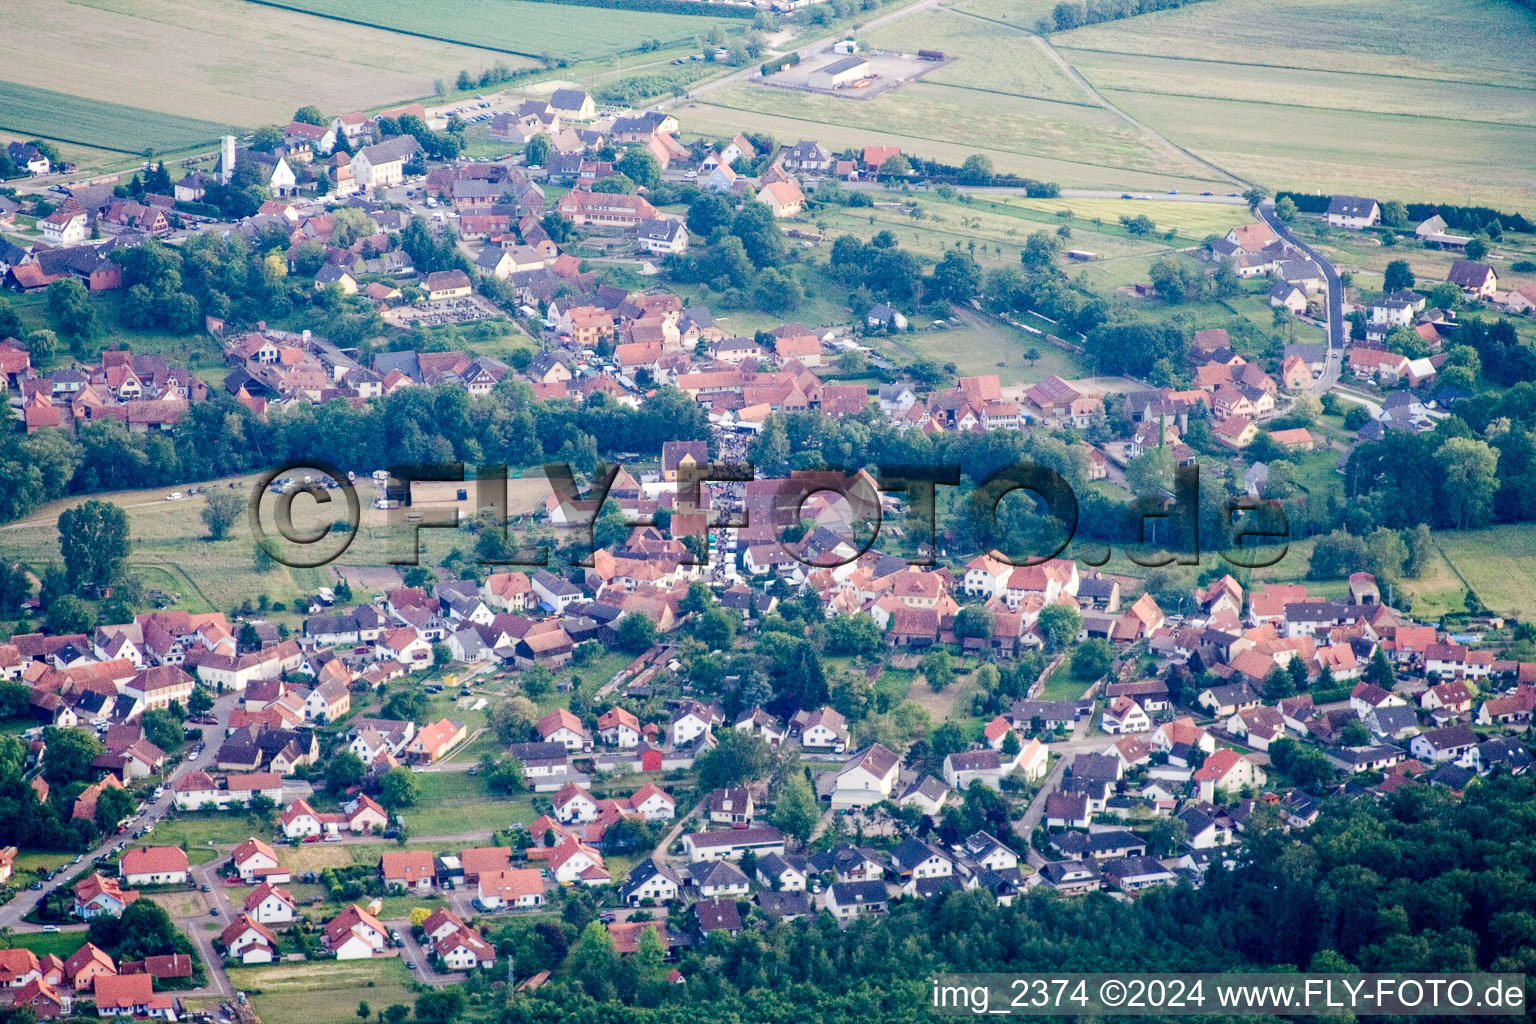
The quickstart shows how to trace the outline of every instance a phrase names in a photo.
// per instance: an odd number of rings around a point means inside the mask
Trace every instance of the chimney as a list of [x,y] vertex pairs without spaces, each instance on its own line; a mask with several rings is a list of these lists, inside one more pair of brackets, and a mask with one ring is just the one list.
[[219,175],[221,183],[228,184],[232,178],[235,162],[235,150],[236,140],[234,135],[224,135],[221,141],[221,157]]

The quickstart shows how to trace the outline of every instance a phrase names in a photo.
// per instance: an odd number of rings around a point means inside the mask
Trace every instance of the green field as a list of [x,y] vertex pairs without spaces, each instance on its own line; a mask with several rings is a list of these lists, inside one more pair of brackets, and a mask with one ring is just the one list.
[[[908,362],[919,357],[928,358],[942,365],[953,363],[959,376],[997,375],[1004,385],[1031,384],[1053,375],[1068,379],[1083,377],[1090,372],[1076,356],[1001,322],[972,311],[965,311],[955,317],[956,327],[946,330],[926,330],[867,339],[872,346],[897,362]],[[1024,357],[1033,348],[1039,357],[1032,362]]]
[[1233,172],[1272,187],[1360,192],[1397,198],[1529,207],[1536,195],[1527,157],[1536,145],[1536,91],[1529,87],[1536,69],[1534,16],[1500,0],[1467,0],[1452,7],[1426,0],[1229,0],[1220,4],[1200,4],[1051,35],[1051,42],[1106,98],[1150,128]]
[[29,933],[13,934],[0,941],[0,947],[28,949],[40,957],[52,954],[64,959],[74,954],[86,941],[87,935],[85,929],[48,934],[35,932]]
[[164,152],[212,142],[231,129],[226,124],[146,110],[0,80],[0,130],[133,154],[149,149]]
[[181,846],[184,842],[189,849],[208,846],[210,841],[216,847],[232,847],[254,836],[265,840],[270,838],[272,830],[269,826],[253,822],[248,814],[237,812],[220,813],[214,812],[194,812],[174,820],[165,820],[158,824],[151,838],[158,845]]
[[415,806],[402,812],[401,816],[413,836],[453,835],[471,831],[506,830],[515,820],[529,825],[535,816],[531,797],[525,794],[509,799],[490,794],[481,777],[471,777],[462,772],[434,772],[417,775],[418,798]]
[[979,103],[989,102],[986,93],[1009,95],[1095,107],[1097,102],[1053,63],[1038,38],[946,9],[927,10],[857,35],[868,47],[908,52],[917,45],[959,56],[956,60],[922,76],[925,83],[947,85],[976,92],[971,99]]
[[317,962],[231,969],[228,973],[233,987],[250,993],[254,1010],[266,1021],[314,1024],[355,1024],[358,1001],[366,1001],[379,1012],[394,1004],[413,1005],[415,1001],[409,974],[399,957],[372,960]]
[[1536,593],[1532,592],[1531,581],[1536,578],[1536,530],[1527,523],[1463,532],[1443,531],[1434,533],[1434,540],[1454,573],[1456,590],[1450,604],[1451,610],[1463,610],[1461,581],[1465,581],[1491,611],[1527,619],[1536,616]]
[[714,26],[729,27],[735,19],[603,9],[519,0],[445,0],[441,3],[407,0],[382,6],[362,0],[293,0],[282,6],[324,17],[370,25],[389,30],[534,58],[547,54],[573,61],[598,58],[637,48],[641,42],[655,38],[670,44],[706,34]]

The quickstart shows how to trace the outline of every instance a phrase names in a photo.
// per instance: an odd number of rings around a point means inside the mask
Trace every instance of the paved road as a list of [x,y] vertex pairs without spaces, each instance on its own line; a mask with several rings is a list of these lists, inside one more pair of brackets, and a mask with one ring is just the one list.
[[206,864],[193,867],[190,873],[193,881],[200,885],[208,884],[210,891],[204,896],[209,908],[217,907],[220,913],[216,916],[204,911],[200,916],[175,919],[176,925],[192,939],[202,957],[210,984],[196,994],[230,996],[235,992],[223,966],[222,958],[213,948],[213,942],[219,933],[205,927],[208,922],[216,922],[222,930],[238,913],[243,912],[245,889],[237,889],[239,904],[232,899],[219,874],[219,869],[230,858],[221,856]]
[[1331,262],[1316,249],[1300,240],[1286,223],[1277,216],[1272,202],[1267,201],[1258,208],[1259,215],[1285,240],[1303,251],[1322,269],[1327,285],[1327,325],[1328,353],[1324,373],[1315,379],[1310,389],[1316,396],[1325,393],[1337,383],[1341,373],[1345,343],[1345,320],[1342,313],[1343,289],[1341,278]]
[[237,706],[238,696],[231,694],[216,701],[213,713],[219,724],[203,726],[206,745],[202,754],[190,763],[183,759],[165,779],[165,791],[160,799],[151,801],[129,822],[123,834],[110,836],[94,849],[84,854],[74,869],[61,870],[38,891],[23,889],[11,901],[0,907],[0,928],[10,928],[19,932],[37,931],[42,927],[23,920],[42,900],[93,859],[110,854],[118,844],[126,845],[133,842],[130,833],[145,824],[160,821],[172,804],[172,782],[190,771],[211,769],[214,765],[217,750],[232,711]]

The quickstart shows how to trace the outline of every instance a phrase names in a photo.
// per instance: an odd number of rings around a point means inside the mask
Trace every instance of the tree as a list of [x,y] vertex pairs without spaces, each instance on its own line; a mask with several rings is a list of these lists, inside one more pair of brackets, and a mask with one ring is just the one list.
[[888,178],[909,176],[912,172],[912,164],[904,155],[898,153],[883,161],[878,169],[878,173],[881,177]]
[[367,1023],[372,1014],[371,1008],[366,1000],[360,1001],[356,1010],[356,1014],[362,1022]]
[[284,136],[282,131],[273,125],[265,125],[257,128],[252,134],[250,144],[251,149],[260,152],[270,152],[283,143]]
[[957,250],[949,250],[934,268],[931,284],[934,294],[947,301],[957,303],[967,303],[978,294],[981,286],[981,270],[973,258]]
[[121,508],[109,502],[93,499],[62,513],[58,522],[61,550],[70,586],[99,594],[117,578],[130,550],[128,517]]
[[501,743],[506,744],[525,741],[528,737],[530,729],[540,716],[537,706],[525,696],[517,695],[494,705],[491,710],[489,724]]
[[42,370],[50,367],[63,346],[54,331],[43,329],[38,329],[27,334],[25,340],[34,365]]
[[653,187],[661,182],[661,167],[655,157],[646,149],[635,147],[625,152],[614,165],[615,169],[629,178],[639,185],[649,188]]
[[1397,200],[1389,200],[1381,205],[1380,211],[1381,221],[1384,226],[1396,228],[1405,226],[1408,222],[1408,212],[1405,204]]
[[1045,231],[1036,231],[1028,237],[1021,251],[1021,263],[1026,267],[1036,271],[1040,271],[1053,267],[1060,248],[1058,240]]
[[1151,234],[1156,230],[1156,224],[1147,214],[1133,216],[1127,215],[1121,215],[1119,220],[1129,235],[1139,237]]
[[1345,724],[1341,731],[1340,737],[1342,745],[1350,747],[1363,746],[1370,742],[1370,734],[1363,722],[1356,719]]
[[959,638],[989,639],[992,634],[993,625],[991,612],[983,605],[974,604],[963,606],[955,616],[954,627],[955,635]]
[[1146,836],[1148,844],[1157,854],[1170,855],[1183,850],[1188,837],[1188,827],[1182,819],[1172,816],[1155,818],[1147,830]]
[[922,659],[919,669],[934,692],[940,692],[954,681],[954,671],[953,660],[949,653],[942,649],[936,648],[929,651]]
[[43,777],[53,786],[66,787],[75,782],[93,778],[91,762],[105,750],[103,744],[95,735],[81,730],[47,726],[43,732],[43,738],[49,749],[43,770]]
[[755,734],[736,730],[723,730],[716,733],[717,745],[698,759],[699,788],[704,791],[735,786],[759,777],[766,771],[772,759],[772,751],[761,737]]
[[1488,245],[1483,239],[1475,237],[1469,241],[1465,247],[1464,252],[1466,259],[1473,261],[1480,261],[1488,254]]
[[394,810],[412,806],[416,801],[418,793],[418,785],[412,772],[404,767],[396,767],[385,773],[380,782],[380,801],[387,809]]
[[525,769],[521,761],[515,757],[510,756],[499,758],[488,756],[480,762],[479,771],[485,778],[488,787],[497,794],[508,795],[521,791],[526,785]]
[[49,632],[58,635],[64,635],[87,632],[96,624],[97,615],[90,605],[76,595],[66,594],[53,601],[48,607],[44,620]]
[[866,614],[843,613],[836,616],[826,624],[827,643],[826,648],[828,654],[857,656],[871,654],[879,649],[881,637],[879,629],[872,617]]
[[959,182],[964,185],[987,185],[992,182],[994,175],[994,169],[991,161],[988,157],[978,154],[973,154],[966,159],[962,165],[958,177]]
[[573,977],[594,1000],[602,1001],[614,997],[614,978],[619,963],[613,940],[604,924],[599,921],[592,921],[586,925],[567,958],[567,964]]
[[611,497],[604,501],[593,524],[592,533],[594,550],[616,550],[622,547],[630,534],[630,527],[617,501]]
[[229,530],[245,510],[247,505],[246,499],[237,491],[219,488],[209,490],[206,494],[204,506],[200,512],[201,519],[208,530],[210,540],[219,541],[226,538]]
[[90,301],[89,292],[81,281],[72,276],[50,283],[46,292],[46,304],[51,323],[60,334],[76,339],[89,339],[100,333],[100,324],[95,310]]
[[821,815],[820,807],[814,792],[802,773],[797,772],[788,777],[778,791],[771,819],[772,823],[784,833],[803,845],[808,841]]
[[1456,527],[1464,529],[1484,524],[1490,516],[1494,494],[1498,488],[1497,467],[1499,452],[1483,441],[1464,437],[1451,437],[1435,453],[1435,461],[1443,475],[1445,510]]
[[524,153],[525,165],[529,167],[542,167],[547,165],[551,154],[552,147],[547,135],[541,133],[534,136],[525,146]]
[[1050,604],[1040,612],[1037,621],[1048,642],[1052,649],[1058,649],[1072,642],[1081,628],[1082,617],[1080,611],[1065,604]]
[[1406,534],[1406,544],[1408,551],[1408,557],[1404,565],[1404,575],[1410,578],[1421,578],[1428,567],[1433,555],[1433,543],[1430,530],[1427,524],[1419,523]]
[[1367,682],[1390,690],[1396,680],[1395,671],[1384,650],[1378,646],[1366,668],[1363,678]]
[[642,612],[630,612],[621,619],[616,632],[617,646],[624,651],[637,654],[646,651],[656,643],[657,629],[655,621]]
[[462,1016],[465,1010],[466,1002],[464,994],[456,988],[446,988],[424,992],[418,997],[415,1009],[416,1018],[424,1024],[452,1024]]
[[325,777],[328,788],[334,793],[340,793],[361,783],[365,774],[365,766],[358,755],[349,750],[343,749],[334,755],[326,766]]
[[296,110],[292,119],[297,122],[318,126],[324,126],[327,122],[320,109],[314,105],[305,105]]
[[1407,260],[1403,259],[1389,261],[1384,272],[1383,291],[1388,294],[1407,289],[1413,289],[1415,282],[1415,276]]
[[1174,480],[1174,461],[1171,449],[1162,444],[1147,450],[1127,464],[1125,471],[1126,482],[1133,494],[1143,497],[1155,497],[1172,490]]
[[1098,679],[1108,672],[1112,664],[1113,658],[1108,642],[1100,638],[1092,638],[1083,643],[1072,655],[1070,669],[1073,678],[1084,681]]
[[1288,223],[1292,222],[1298,213],[1298,209],[1294,201],[1288,196],[1283,196],[1275,203],[1275,211],[1278,218],[1284,222]]

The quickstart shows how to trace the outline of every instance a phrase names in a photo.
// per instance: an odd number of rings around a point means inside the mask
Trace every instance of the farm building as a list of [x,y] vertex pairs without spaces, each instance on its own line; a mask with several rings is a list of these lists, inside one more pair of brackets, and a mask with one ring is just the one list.
[[857,55],[849,55],[836,60],[809,74],[808,83],[811,88],[828,90],[842,88],[869,76],[869,61]]

